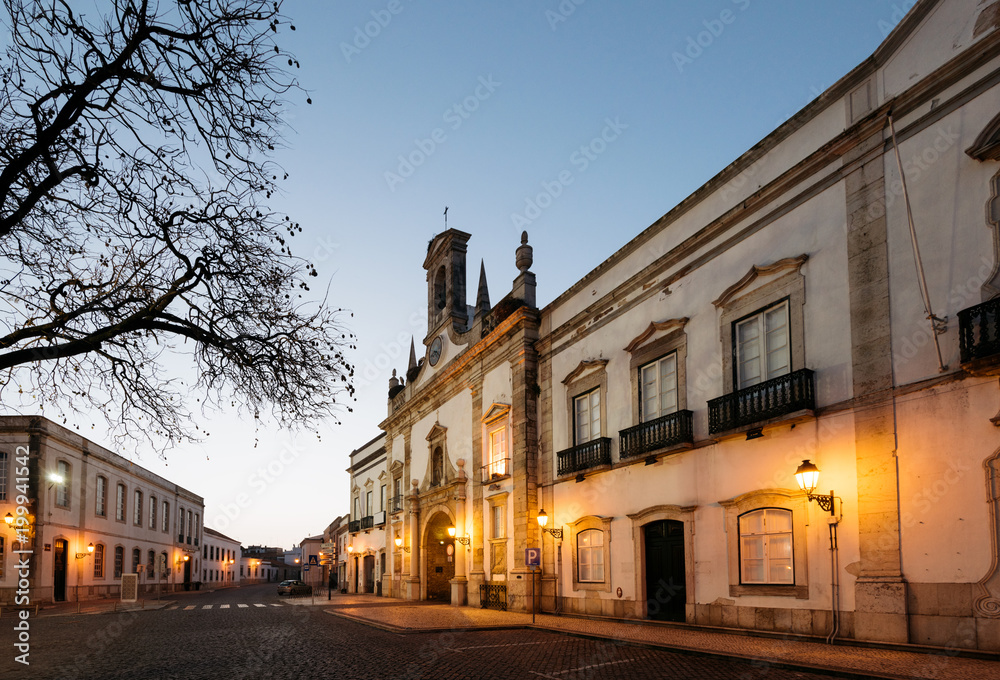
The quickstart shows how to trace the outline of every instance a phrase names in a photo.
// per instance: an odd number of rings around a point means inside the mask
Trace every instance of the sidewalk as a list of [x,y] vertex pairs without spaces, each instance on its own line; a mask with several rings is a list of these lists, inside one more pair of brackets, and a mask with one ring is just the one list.
[[[704,628],[655,622],[636,622],[544,614],[536,615],[534,626],[530,614],[422,603],[355,595],[335,597],[326,613],[398,633],[515,628],[531,628],[572,635],[619,641],[677,651],[739,659],[794,669],[832,672],[851,676],[899,679],[974,680],[1000,680],[1000,654],[979,653],[962,656],[959,650],[893,645],[855,645],[845,641],[830,645],[806,637],[787,635],[751,635],[744,631]],[[388,599],[389,605],[376,601]]]

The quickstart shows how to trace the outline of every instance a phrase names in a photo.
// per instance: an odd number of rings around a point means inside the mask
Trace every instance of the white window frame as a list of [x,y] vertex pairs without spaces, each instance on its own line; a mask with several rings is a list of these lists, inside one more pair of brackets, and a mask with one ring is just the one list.
[[[735,372],[734,378],[737,391],[792,372],[791,331],[791,322],[788,298],[775,303],[733,323],[734,368]],[[747,347],[750,343],[742,339],[743,331],[752,329],[755,335],[752,339],[756,345],[756,356],[746,357]],[[780,313],[782,325],[768,330],[768,322],[775,313]],[[746,367],[752,361],[756,362],[756,375],[747,375]],[[772,369],[770,359],[773,354],[780,357],[781,363]]]
[[143,510],[143,493],[139,488],[133,490],[133,499],[134,505],[133,514],[134,512],[133,523],[136,526],[142,526]]
[[9,471],[9,460],[8,453],[0,450],[0,501],[7,501],[7,483]]
[[[794,585],[794,561],[793,514],[791,510],[780,508],[760,508],[741,514],[738,519],[738,525],[740,529],[740,577],[742,585]],[[763,578],[756,581],[750,578],[750,560],[760,562]],[[760,516],[763,529],[758,532],[751,532],[744,526],[753,516]],[[780,568],[782,562],[787,562],[786,579],[772,579],[772,568]],[[750,557],[748,548],[751,543],[758,543],[760,557]],[[781,545],[787,545],[787,555],[779,556],[774,554],[782,549]],[[777,524],[788,528],[777,529],[773,528]]]
[[121,482],[116,485],[116,521],[125,522],[127,517],[127,486]]
[[[572,413],[573,441],[574,446],[584,444],[599,439],[602,435],[603,420],[602,416],[603,400],[600,387],[596,387],[576,396],[572,399],[573,409]],[[586,417],[586,421],[581,421],[581,412]],[[594,432],[595,422],[597,433]],[[585,423],[586,429],[582,429]]]
[[149,498],[148,524],[148,528],[155,531],[156,525],[157,500],[156,496],[150,495]]
[[[570,547],[569,552],[572,562],[572,591],[598,591],[611,592],[611,584],[612,580],[610,547],[611,543],[611,526],[612,518],[592,515],[582,517],[566,525],[569,532]],[[597,581],[597,575],[592,573],[581,574],[581,547],[591,553],[599,549],[601,553],[601,579]],[[580,546],[581,536],[586,536],[590,530],[600,531],[602,540],[601,545]],[[592,559],[588,564],[591,569],[595,563]]]
[[[640,416],[640,422],[649,422],[678,411],[680,407],[679,372],[679,358],[676,350],[643,365],[638,368]],[[672,383],[666,391],[673,395],[673,404],[664,409],[663,403],[664,391],[662,366],[667,364],[672,367],[668,377],[672,377]],[[655,413],[648,413],[646,407],[649,400],[648,386],[651,382],[654,386],[656,401],[656,408]],[[647,381],[646,376],[647,370],[651,370],[654,375],[654,381]]]
[[595,528],[583,530],[577,534],[576,548],[577,568],[577,582],[582,583],[604,583],[606,579],[605,574],[604,551],[604,532],[600,529]]
[[165,533],[169,533],[170,512],[170,505],[168,501],[164,499],[163,503],[162,516],[162,525],[161,530]]
[[107,478],[102,475],[97,475],[95,482],[95,515],[101,517],[106,517],[107,493]]
[[103,579],[105,576],[105,564],[106,554],[105,545],[102,543],[95,544],[94,556],[93,577],[96,579]]
[[69,489],[71,482],[71,466],[67,461],[59,460],[56,464],[56,471],[62,477],[63,481],[55,486],[55,504],[60,507],[66,508],[70,508],[70,498]]

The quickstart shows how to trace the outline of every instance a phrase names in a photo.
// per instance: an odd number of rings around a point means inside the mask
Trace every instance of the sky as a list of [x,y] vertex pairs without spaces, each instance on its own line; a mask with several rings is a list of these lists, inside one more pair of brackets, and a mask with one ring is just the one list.
[[291,547],[349,511],[349,453],[375,437],[386,414],[388,380],[393,368],[405,373],[411,336],[421,357],[426,326],[426,280],[422,264],[428,241],[447,226],[471,233],[467,258],[469,304],[474,304],[479,264],[484,261],[493,303],[509,291],[515,275],[514,252],[525,229],[533,249],[539,308],[551,301],[873,53],[913,0],[706,0],[678,2],[655,0],[356,1],[285,0],[283,11],[297,30],[281,32],[280,46],[293,52],[302,66],[296,73],[307,93],[290,98],[285,143],[275,158],[289,173],[284,192],[272,205],[304,226],[294,253],[314,259],[333,305],[354,313],[346,320],[356,335],[357,399],[352,412],[312,433],[253,426],[223,412],[198,417],[211,434],[204,443],[177,446],[161,461],[152,450],[132,460],[205,498],[205,524],[243,543]]

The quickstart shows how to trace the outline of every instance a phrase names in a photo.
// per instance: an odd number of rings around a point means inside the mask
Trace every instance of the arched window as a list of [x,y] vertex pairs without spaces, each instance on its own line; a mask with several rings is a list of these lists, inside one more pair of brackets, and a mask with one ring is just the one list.
[[439,446],[434,449],[432,465],[432,483],[435,485],[439,485],[443,483],[444,479],[444,457],[442,448]]
[[107,490],[107,479],[103,476],[99,475],[96,477],[95,510],[95,514],[102,517],[106,516]]
[[93,555],[94,561],[94,573],[93,571],[94,578],[104,578],[105,546],[102,544],[96,544]]
[[116,546],[114,556],[114,579],[120,579],[123,572],[124,552],[124,548],[121,546]]
[[131,573],[139,573],[139,566],[141,563],[141,550],[138,548],[134,548],[132,555],[132,569]]
[[125,484],[118,483],[117,488],[116,513],[116,519],[123,522],[125,521],[126,507],[126,500],[127,494]]
[[577,550],[578,582],[604,582],[604,535],[602,530],[596,529],[591,529],[580,532],[577,537]]
[[153,550],[149,550],[147,554],[147,578],[152,577],[155,569],[155,553]]
[[165,534],[169,532],[169,504],[167,501],[163,501],[162,514],[162,530]]
[[156,529],[156,522],[157,500],[155,496],[150,496],[149,501],[149,507],[148,528],[154,530]]
[[436,274],[434,282],[434,305],[437,310],[442,310],[446,307],[447,299],[446,269],[442,265]]
[[795,581],[794,576],[792,534],[792,511],[778,508],[764,508],[743,514],[739,518],[740,552],[740,575],[742,584],[769,584],[792,585]]
[[142,509],[143,495],[140,489],[134,489],[134,525],[138,526],[142,526]]
[[57,466],[57,471],[63,481],[56,485],[56,505],[63,507],[69,507],[70,468],[69,462],[64,461],[58,461]]

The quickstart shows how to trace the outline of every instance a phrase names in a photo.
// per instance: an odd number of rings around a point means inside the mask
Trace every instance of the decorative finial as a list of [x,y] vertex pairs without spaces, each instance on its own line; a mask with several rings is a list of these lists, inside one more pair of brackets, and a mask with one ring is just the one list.
[[528,245],[528,236],[526,231],[523,231],[521,237],[521,244],[516,250],[516,266],[521,273],[527,272],[532,265],[533,261],[533,251],[532,247]]

